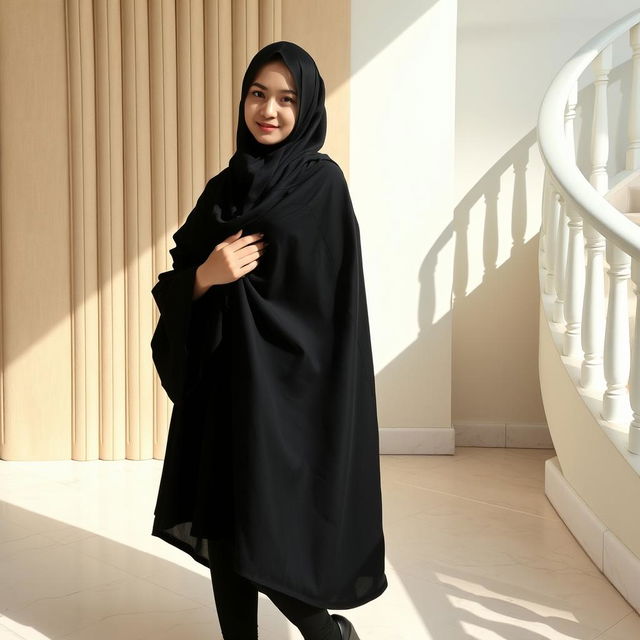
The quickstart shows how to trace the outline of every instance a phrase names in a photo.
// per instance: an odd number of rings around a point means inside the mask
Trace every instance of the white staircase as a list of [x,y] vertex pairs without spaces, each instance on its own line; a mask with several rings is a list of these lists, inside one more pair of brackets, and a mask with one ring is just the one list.
[[[541,293],[539,345],[539,368],[543,402],[557,457],[546,461],[545,494],[593,561],[635,609],[640,612],[640,321],[636,312],[640,291],[640,39],[640,11],[635,11],[604,30],[580,49],[561,69],[547,90],[539,112],[538,139],[546,169],[539,256]],[[617,142],[609,137],[608,98],[608,75],[612,68],[612,44],[621,37],[629,42],[630,90],[623,97],[629,108],[625,169],[610,182],[607,169],[611,146]],[[580,109],[578,81],[589,67],[594,77],[593,121],[574,130],[574,122]],[[591,167],[588,177],[582,174],[576,162],[577,135],[587,136]]]

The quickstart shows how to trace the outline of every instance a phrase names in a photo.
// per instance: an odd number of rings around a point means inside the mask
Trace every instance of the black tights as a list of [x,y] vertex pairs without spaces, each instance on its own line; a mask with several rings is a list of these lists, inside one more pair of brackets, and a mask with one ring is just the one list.
[[[230,562],[230,555],[224,542],[217,540],[209,540],[209,550],[212,584],[218,617],[224,640],[257,640],[258,636],[257,622],[258,600],[258,587],[252,582],[234,572]],[[280,592],[261,586],[260,590],[268,596],[276,606],[301,632],[305,640],[341,640],[341,632],[336,622],[329,614],[327,610],[313,606]]]

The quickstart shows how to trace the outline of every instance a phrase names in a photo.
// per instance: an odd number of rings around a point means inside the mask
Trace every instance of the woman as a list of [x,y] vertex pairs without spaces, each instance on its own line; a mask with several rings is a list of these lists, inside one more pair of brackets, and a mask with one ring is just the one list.
[[244,76],[238,117],[237,150],[226,168],[208,182],[184,225],[174,234],[173,269],[160,275],[153,293],[161,315],[152,342],[154,362],[165,390],[174,403],[152,532],[210,568],[220,625],[226,640],[257,638],[257,590],[266,594],[308,640],[359,639],[349,620],[326,610],[354,608],[379,596],[386,588],[375,389],[359,230],[343,172],[328,155],[318,152],[326,137],[325,85],[310,54],[291,42],[275,42],[257,52]]

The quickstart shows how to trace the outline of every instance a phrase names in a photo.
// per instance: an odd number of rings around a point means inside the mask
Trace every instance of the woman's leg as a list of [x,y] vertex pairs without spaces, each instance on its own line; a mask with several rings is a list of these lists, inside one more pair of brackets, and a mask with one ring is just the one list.
[[341,633],[336,621],[332,618],[326,609],[319,608],[308,604],[285,594],[266,587],[260,586],[260,591],[266,594],[276,606],[301,632],[305,640],[342,640]]
[[228,548],[218,540],[209,540],[209,551],[212,585],[219,622],[224,640],[258,640],[257,620],[258,602],[258,590],[252,582],[234,572],[229,560],[230,556]]

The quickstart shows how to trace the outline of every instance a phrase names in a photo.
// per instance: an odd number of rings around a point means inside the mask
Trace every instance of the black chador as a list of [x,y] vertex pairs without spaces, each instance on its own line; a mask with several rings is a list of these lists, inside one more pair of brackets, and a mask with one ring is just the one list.
[[[386,589],[376,397],[359,228],[342,170],[328,155],[318,152],[326,137],[325,85],[311,56],[291,42],[277,42],[263,48],[252,60],[243,79],[236,143],[238,148],[225,169],[209,180],[183,226],[174,234],[173,269],[160,274],[152,293],[161,314],[152,342],[153,358],[163,386],[174,403],[152,533],[191,555],[197,562],[209,567],[208,538],[224,538],[232,542],[234,569],[245,578],[321,608],[350,609],[374,599]],[[297,85],[299,111],[292,132],[277,144],[263,145],[254,138],[244,121],[243,102],[258,69],[278,56],[290,70]],[[262,232],[269,245],[256,268],[231,283],[213,286],[193,301],[195,271],[217,244],[241,229],[243,235]]]

